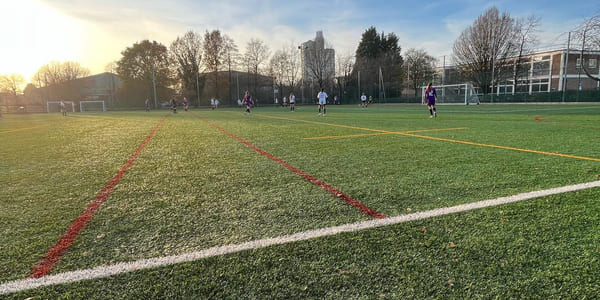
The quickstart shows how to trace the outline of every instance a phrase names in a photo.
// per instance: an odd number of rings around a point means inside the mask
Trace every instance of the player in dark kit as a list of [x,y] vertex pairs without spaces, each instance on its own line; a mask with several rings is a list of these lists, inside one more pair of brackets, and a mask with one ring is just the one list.
[[431,82],[430,82],[427,87],[425,91],[425,100],[429,109],[430,114],[430,118],[437,117],[437,112],[435,104],[437,99],[437,96],[435,88],[433,87]]
[[244,100],[243,100],[246,105],[246,109],[245,113],[249,114],[251,113],[250,108],[252,107],[253,103],[252,98],[247,90],[245,93]]

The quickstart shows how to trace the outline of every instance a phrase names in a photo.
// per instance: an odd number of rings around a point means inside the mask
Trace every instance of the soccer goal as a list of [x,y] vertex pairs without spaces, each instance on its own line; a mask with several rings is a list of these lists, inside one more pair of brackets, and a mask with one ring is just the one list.
[[[51,101],[47,101],[47,112],[50,113],[57,112],[61,112],[61,104],[60,106],[61,101]],[[75,106],[73,102],[71,101],[62,101],[65,105],[65,109],[68,111],[71,110],[69,111],[75,112]]]
[[100,100],[96,100],[94,101],[80,101],[80,112],[91,112],[102,111],[102,112],[106,111],[105,102]]
[[[458,103],[468,105],[474,103],[479,104],[479,101],[477,95],[474,90],[472,85],[467,83],[462,84],[456,84],[435,86],[437,97],[437,103]],[[423,104],[425,99],[425,92],[426,86],[423,86],[421,95],[422,95]]]

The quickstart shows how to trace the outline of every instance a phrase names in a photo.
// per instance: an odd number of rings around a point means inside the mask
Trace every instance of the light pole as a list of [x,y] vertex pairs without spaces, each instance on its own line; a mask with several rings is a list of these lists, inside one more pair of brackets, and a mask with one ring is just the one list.
[[156,84],[155,67],[153,63],[152,68],[152,79],[153,85],[154,103],[155,109],[158,109],[157,97],[156,88]]
[[298,48],[300,50],[301,58],[301,77],[302,75],[301,84],[301,93],[302,101],[303,105],[305,103],[304,96],[304,75],[305,71],[304,58],[304,48],[301,44]]
[[196,75],[197,79],[196,77],[197,89],[197,107],[201,106],[200,105],[200,98],[199,83],[199,79],[200,75],[199,72],[195,72],[197,73]]

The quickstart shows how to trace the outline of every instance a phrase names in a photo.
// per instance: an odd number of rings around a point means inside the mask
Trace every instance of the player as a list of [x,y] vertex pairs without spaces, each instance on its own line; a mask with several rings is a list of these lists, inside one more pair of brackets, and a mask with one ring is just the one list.
[[435,104],[437,99],[437,96],[435,88],[433,87],[431,82],[430,82],[427,87],[425,91],[425,100],[430,112],[430,118],[437,117],[437,113]]
[[215,99],[213,98],[212,97],[210,101],[211,109],[214,110],[215,108]]
[[171,109],[174,114],[178,113],[177,112],[177,103],[175,99],[176,98],[171,98],[170,103]]
[[362,92],[361,98],[360,96],[361,102],[361,107],[366,108],[367,106],[367,97],[364,92],[363,94]]
[[249,114],[251,113],[250,108],[252,107],[253,103],[252,98],[249,93],[249,91],[247,91],[245,92],[244,101],[246,105],[246,109],[245,114]]
[[63,101],[60,101],[60,108],[62,116],[67,116],[67,114],[65,104]]
[[326,116],[326,100],[328,96],[324,89],[321,89],[317,96],[319,102],[318,103],[319,111],[318,115],[321,116],[321,110],[322,108],[323,112],[322,116]]
[[184,111],[188,111],[189,107],[188,101],[186,97],[183,98]]
[[148,98],[145,100],[145,106],[146,112],[149,112],[150,110],[150,102]]
[[290,107],[290,111],[295,111],[295,95],[291,91],[289,98]]

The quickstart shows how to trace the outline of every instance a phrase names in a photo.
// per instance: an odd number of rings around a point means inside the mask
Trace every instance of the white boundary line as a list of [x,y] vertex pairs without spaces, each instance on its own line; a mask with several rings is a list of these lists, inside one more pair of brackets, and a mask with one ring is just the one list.
[[128,272],[194,261],[204,258],[234,253],[246,250],[258,249],[265,247],[335,235],[340,233],[351,232],[429,218],[500,205],[541,197],[592,188],[600,186],[600,180],[591,182],[519,194],[511,196],[442,208],[382,219],[378,219],[313,230],[272,238],[267,238],[238,244],[214,247],[199,251],[178,255],[153,258],[115,264],[45,276],[40,278],[30,278],[5,282],[0,285],[0,295],[18,292],[41,287],[107,277]]

